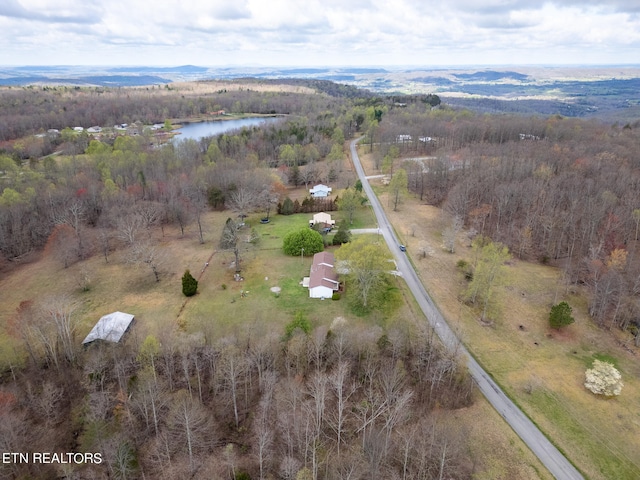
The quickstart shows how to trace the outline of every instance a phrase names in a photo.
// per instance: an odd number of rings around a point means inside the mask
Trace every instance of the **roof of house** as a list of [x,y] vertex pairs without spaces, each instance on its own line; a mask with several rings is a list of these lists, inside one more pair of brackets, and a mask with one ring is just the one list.
[[82,343],[87,344],[97,340],[101,340],[113,342],[119,342],[124,334],[126,332],[134,318],[134,315],[117,311],[99,318],[100,319],[85,338]]
[[329,192],[332,191],[332,188],[326,185],[322,184],[317,184],[319,185],[315,185],[310,191],[312,193],[319,191],[325,191]]
[[316,253],[313,258],[313,262],[310,271],[309,288],[312,288],[320,286],[325,286],[334,290],[336,290],[338,286],[338,276],[333,267],[335,262],[335,258],[331,252],[322,252]]
[[323,223],[331,225],[335,225],[335,220],[332,220],[331,215],[327,213],[323,212],[313,214],[313,218],[312,223]]

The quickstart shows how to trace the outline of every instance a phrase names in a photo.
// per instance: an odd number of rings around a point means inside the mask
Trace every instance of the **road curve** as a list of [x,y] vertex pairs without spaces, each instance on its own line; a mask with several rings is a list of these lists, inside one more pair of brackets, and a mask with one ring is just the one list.
[[350,142],[350,152],[355,169],[372,206],[378,223],[378,230],[385,240],[397,263],[397,268],[401,273],[430,324],[446,347],[456,351],[467,358],[468,368],[479,389],[495,409],[506,421],[516,433],[528,446],[556,479],[563,480],[580,480],[584,478],[578,471],[542,433],[524,413],[514,404],[469,353],[456,336],[426,291],[406,255],[398,249],[399,242],[386,216],[366,177],[357,153],[356,146],[363,136]]

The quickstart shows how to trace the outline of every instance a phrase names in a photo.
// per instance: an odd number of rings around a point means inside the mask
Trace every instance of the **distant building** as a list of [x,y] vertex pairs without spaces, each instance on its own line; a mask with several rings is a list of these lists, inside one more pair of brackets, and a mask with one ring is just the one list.
[[73,130],[76,132],[83,132],[84,130],[84,128],[82,127],[73,127]]
[[99,320],[83,341],[83,345],[87,345],[98,340],[116,343],[120,342],[123,336],[129,328],[134,319],[134,315],[117,311],[99,318],[101,319]]
[[403,134],[401,135],[397,135],[396,138],[396,143],[408,143],[412,141],[412,136],[407,134]]
[[93,127],[89,127],[87,130],[88,133],[100,133],[102,130],[103,129],[99,126],[91,126]]
[[521,141],[522,140],[540,140],[540,137],[536,135],[520,133],[519,136]]
[[327,197],[331,194],[332,190],[332,188],[327,186],[323,184],[318,184],[309,190],[311,196],[315,198],[320,198]]

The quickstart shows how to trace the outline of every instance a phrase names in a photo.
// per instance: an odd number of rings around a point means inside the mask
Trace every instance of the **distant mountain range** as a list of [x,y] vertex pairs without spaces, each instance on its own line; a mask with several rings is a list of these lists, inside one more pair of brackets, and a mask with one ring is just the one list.
[[36,66],[0,67],[0,86],[20,86],[40,84],[123,87],[132,86],[165,84],[180,81],[196,81],[253,77],[258,78],[309,78],[329,80],[339,78],[355,80],[357,76],[389,73],[385,69],[379,68],[280,68],[222,67],[212,68],[189,65],[171,67],[133,66],[111,67],[81,66]]
[[404,68],[322,67],[306,68],[284,67],[208,67],[186,65],[173,67],[135,66],[38,66],[0,67],[0,86],[53,85],[108,87],[135,87],[188,81],[229,80],[237,78],[298,79],[328,80],[365,89],[377,94],[406,94],[435,93],[447,103],[489,113],[506,112],[533,114],[561,114],[567,116],[597,116],[609,118],[612,114],[617,118],[631,120],[640,118],[640,66],[522,67]]

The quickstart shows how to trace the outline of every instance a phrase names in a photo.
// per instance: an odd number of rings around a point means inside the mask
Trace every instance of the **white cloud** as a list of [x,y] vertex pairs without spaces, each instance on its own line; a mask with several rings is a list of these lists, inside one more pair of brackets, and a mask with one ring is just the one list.
[[311,0],[304,2],[289,0],[154,0],[112,0],[98,4],[79,0],[2,0],[0,10],[0,64],[135,64],[178,65],[186,63],[209,65],[257,63],[265,65],[368,65],[538,63],[637,63],[637,53],[640,49],[640,2],[615,0],[604,5],[595,0],[558,0],[537,4],[524,0],[451,0],[447,3],[413,0]]

